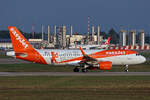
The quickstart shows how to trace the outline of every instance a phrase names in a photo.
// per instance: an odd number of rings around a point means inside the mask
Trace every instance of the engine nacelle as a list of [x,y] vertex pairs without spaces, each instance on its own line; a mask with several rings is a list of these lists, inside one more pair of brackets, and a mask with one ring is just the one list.
[[105,62],[99,62],[99,69],[102,70],[111,70],[112,68],[112,62],[108,61],[103,61]]

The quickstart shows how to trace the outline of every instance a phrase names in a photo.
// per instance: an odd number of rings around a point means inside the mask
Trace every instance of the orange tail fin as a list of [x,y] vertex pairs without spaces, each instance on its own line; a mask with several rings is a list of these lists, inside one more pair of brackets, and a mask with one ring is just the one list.
[[9,33],[11,38],[12,46],[13,44],[13,50],[14,48],[16,58],[22,59],[24,60],[31,61],[33,62],[46,64],[46,63],[45,59],[41,56],[39,52],[34,49],[24,37],[19,31],[16,27],[12,26],[9,26],[8,29],[9,29]]
[[9,26],[8,29],[9,29],[9,33],[11,38],[12,44],[15,52],[21,51],[32,50],[34,49],[24,37],[19,31],[16,27],[12,26]]

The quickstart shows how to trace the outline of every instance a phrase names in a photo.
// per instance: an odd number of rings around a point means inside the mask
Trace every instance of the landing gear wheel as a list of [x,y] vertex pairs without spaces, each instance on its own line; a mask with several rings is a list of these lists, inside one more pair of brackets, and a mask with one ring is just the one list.
[[82,72],[87,72],[87,69],[84,68],[83,70],[82,68]]
[[125,72],[128,72],[128,70],[125,70]]
[[128,72],[128,65],[126,65],[125,68],[125,72]]
[[75,72],[79,72],[79,68],[76,67],[72,70]]

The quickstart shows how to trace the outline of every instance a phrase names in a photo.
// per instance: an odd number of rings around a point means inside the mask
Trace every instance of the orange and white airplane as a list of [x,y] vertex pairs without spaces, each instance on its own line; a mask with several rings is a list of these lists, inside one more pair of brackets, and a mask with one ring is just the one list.
[[128,65],[137,64],[138,64],[142,63],[146,61],[145,57],[144,57],[140,55],[135,51],[127,50],[87,50],[83,51],[83,50],[80,46],[80,50],[66,50],[52,49],[42,50],[34,49],[19,31],[16,27],[12,26],[10,26],[8,27],[12,43],[14,51],[7,52],[7,55],[10,56],[15,56],[16,58],[29,61],[42,64],[46,64],[61,65],[66,64],[71,65],[75,65],[74,72],[79,72],[79,67],[82,68],[82,72],[86,72],[89,69],[93,70],[95,69],[106,70],[110,70],[112,67],[112,65],[125,65],[126,67],[126,71],[128,71]]

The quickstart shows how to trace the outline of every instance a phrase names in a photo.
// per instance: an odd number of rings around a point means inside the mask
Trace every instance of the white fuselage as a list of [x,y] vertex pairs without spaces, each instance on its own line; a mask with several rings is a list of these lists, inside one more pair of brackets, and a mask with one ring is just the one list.
[[[54,49],[44,50],[37,50],[36,48],[36,51],[40,53],[40,55],[44,58],[47,63],[48,64],[52,64],[51,61],[52,57],[51,52],[53,52],[57,53],[58,58],[57,56],[56,60],[59,62],[66,60],[72,59],[83,56],[80,50],[58,50]],[[145,57],[141,56],[142,55],[131,54],[129,55],[122,55],[116,56],[106,57],[105,56],[106,55],[100,55],[105,57],[103,57],[104,58],[97,58],[98,61],[111,61],[113,65],[125,65],[138,64],[142,63],[146,61]],[[63,63],[57,63],[60,65],[68,64],[72,65],[76,65],[82,60],[73,60],[75,61],[70,61]],[[90,54],[100,51],[101,50],[85,50],[85,51],[87,55]],[[14,51],[10,51],[12,52],[7,52],[7,55],[10,56],[14,56]]]
[[[44,58],[47,63],[48,64],[52,64],[51,60],[52,58],[51,52],[55,52],[55,54],[57,54],[56,60],[59,62],[72,59],[76,58],[81,57],[83,56],[80,50],[61,50],[53,49],[41,50],[37,50],[36,48],[36,51],[40,53],[40,55]],[[145,57],[141,56],[142,55],[131,54],[129,55],[119,55],[107,57],[104,56],[106,55],[100,55],[105,57],[97,58],[95,58],[99,61],[111,61],[113,65],[125,65],[138,64],[142,63],[146,61]],[[70,61],[62,63],[57,63],[60,65],[68,64],[71,65],[76,65],[82,60],[72,60],[74,61]],[[84,50],[88,56],[88,54],[90,54],[95,53],[103,50]],[[14,56],[13,53],[14,55],[13,51],[11,54],[9,51],[9,55]]]

